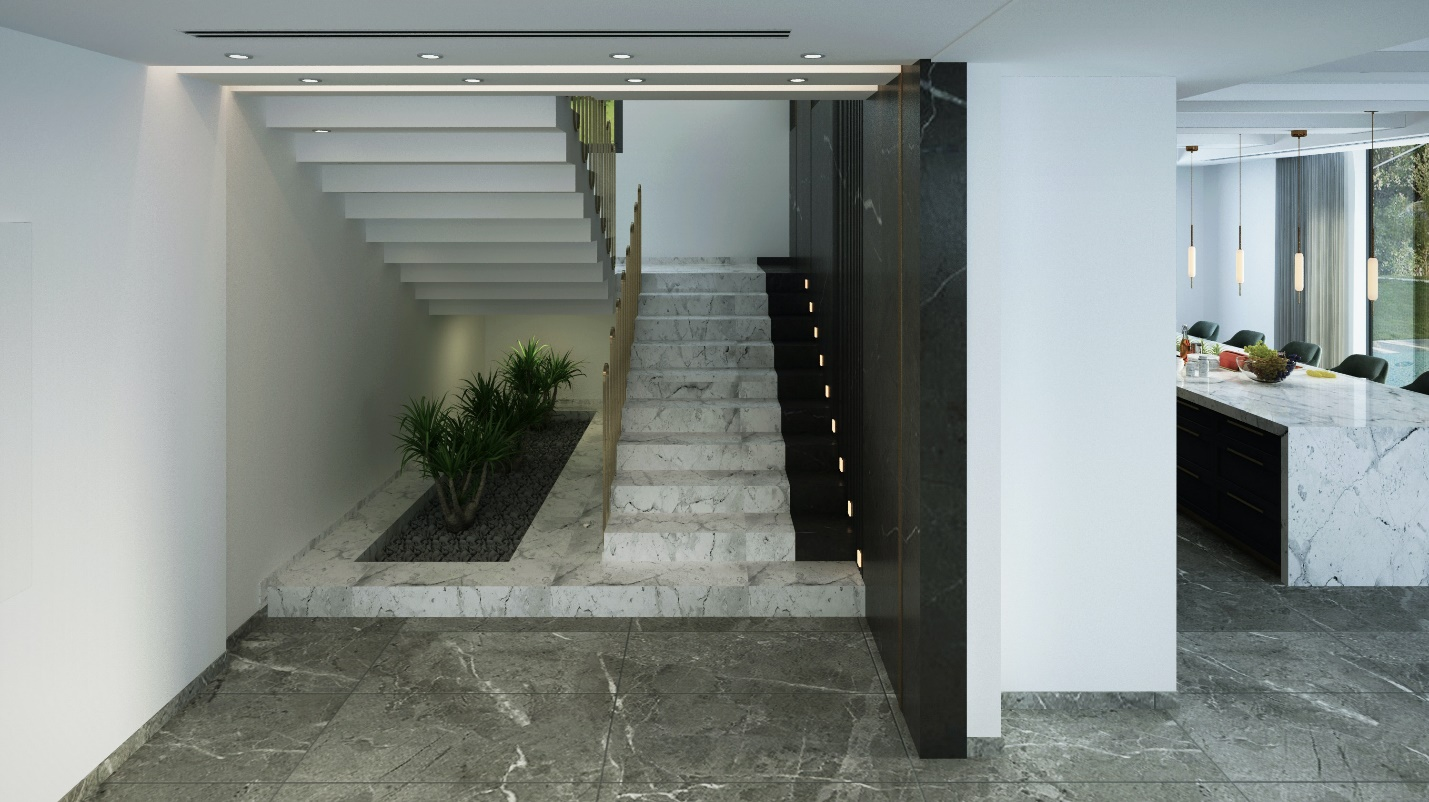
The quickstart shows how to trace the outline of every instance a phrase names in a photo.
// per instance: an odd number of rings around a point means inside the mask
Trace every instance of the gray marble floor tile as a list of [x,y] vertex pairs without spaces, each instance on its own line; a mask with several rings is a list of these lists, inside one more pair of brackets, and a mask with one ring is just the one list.
[[1178,635],[1178,688],[1181,693],[1327,692],[1368,693],[1403,691],[1404,687],[1389,679],[1381,668],[1329,633],[1301,632],[1185,632]]
[[1120,783],[964,783],[923,784],[924,802],[1245,802],[1238,790],[1231,783],[1160,783],[1126,782]]
[[1274,589],[1291,607],[1323,627],[1337,632],[1358,631],[1429,632],[1429,587],[1386,588],[1376,587],[1282,587]]
[[608,694],[419,694],[415,695],[352,695],[291,777],[289,781],[320,782],[588,782],[599,780],[613,702]]
[[373,634],[384,633],[390,635],[394,634],[405,624],[408,619],[396,617],[266,617],[245,637],[259,636],[275,633],[354,633],[360,631]]
[[823,783],[815,782],[782,783],[706,783],[648,784],[631,783],[602,785],[600,802],[922,802],[923,798],[916,784],[872,784],[857,782]]
[[138,750],[115,773],[110,782],[187,782],[232,783],[282,781],[298,764],[346,698],[339,694],[221,694],[201,698],[173,719]]
[[1164,710],[1120,710],[1116,711],[1004,711],[1003,720],[1004,747],[1002,756],[979,760],[915,760],[915,768],[921,782],[1126,782],[1223,782],[1228,779]]
[[911,782],[910,761],[893,723],[886,700],[880,695],[821,695],[815,705],[807,694],[632,694],[618,698],[604,780],[608,782],[680,783],[740,781]]
[[291,627],[262,625],[235,645],[228,669],[214,687],[219,693],[306,693],[345,692],[352,690],[400,628],[402,621],[395,619],[337,619],[340,623]]
[[514,632],[626,632],[630,627],[632,619],[618,617],[539,618],[515,617],[455,618],[408,618],[403,634],[419,632],[461,632],[465,631]]
[[1429,781],[1429,704],[1405,692],[1390,694],[1250,694],[1182,695],[1182,706],[1172,714],[1233,781]]
[[279,792],[281,786],[277,783],[219,783],[122,784],[112,783],[102,786],[93,798],[95,802],[271,802]]
[[1364,658],[1372,668],[1401,688],[1421,693],[1429,692],[1429,633],[1414,633],[1352,632],[1338,634],[1340,640]]
[[1249,802],[1421,802],[1429,798],[1429,785],[1418,783],[1242,783],[1237,786]]
[[595,802],[599,789],[596,784],[521,783],[414,783],[286,783],[273,802]]
[[862,632],[632,632],[619,691],[623,693],[750,693],[759,692],[790,693],[835,692],[884,693]]
[[1178,631],[1323,631],[1323,627],[1301,615],[1269,585],[1241,582],[1203,583],[1183,582],[1177,584]]
[[633,624],[634,631],[657,632],[736,632],[740,631],[761,632],[858,632],[863,630],[862,618],[822,617],[798,617],[783,616],[756,618],[722,618],[718,617],[698,618],[636,618]]
[[626,632],[445,632],[402,634],[392,641],[358,687],[356,693],[615,693],[628,637]]
[[1279,582],[1279,576],[1266,565],[1213,535],[1205,535],[1198,538],[1178,536],[1177,547],[1177,561],[1178,575],[1182,581],[1191,581],[1208,583],[1237,581],[1269,583]]

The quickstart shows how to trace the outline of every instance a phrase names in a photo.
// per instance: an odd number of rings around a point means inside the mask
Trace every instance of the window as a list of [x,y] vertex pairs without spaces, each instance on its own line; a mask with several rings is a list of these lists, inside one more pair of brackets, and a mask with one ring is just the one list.
[[1386,383],[1401,387],[1429,369],[1429,206],[1429,148],[1425,144],[1375,149],[1368,154],[1371,171],[1368,213],[1372,216],[1376,255],[1379,260],[1379,300],[1370,305],[1369,324],[1370,353],[1388,360],[1391,366]]

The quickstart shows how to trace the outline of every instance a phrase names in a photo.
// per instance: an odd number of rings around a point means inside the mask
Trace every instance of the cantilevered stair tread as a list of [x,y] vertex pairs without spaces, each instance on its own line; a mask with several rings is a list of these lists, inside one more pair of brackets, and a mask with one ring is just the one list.
[[701,514],[651,513],[635,514],[624,512],[612,513],[606,528],[607,533],[632,534],[676,534],[699,533],[744,534],[790,534],[796,531],[789,513],[711,513]]
[[655,487],[666,486],[699,486],[788,487],[788,480],[784,470],[740,471],[662,470],[636,470],[632,471],[617,471],[613,479],[613,485],[634,487],[639,486]]

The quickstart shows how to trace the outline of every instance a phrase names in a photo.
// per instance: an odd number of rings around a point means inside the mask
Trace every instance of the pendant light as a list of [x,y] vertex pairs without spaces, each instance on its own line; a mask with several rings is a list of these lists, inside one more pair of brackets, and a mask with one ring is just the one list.
[[1242,135],[1238,134],[1238,222],[1238,245],[1235,257],[1235,274],[1238,287],[1238,296],[1243,295],[1244,271],[1243,228],[1242,222],[1243,218],[1243,180],[1242,176],[1243,170],[1242,164],[1243,160],[1243,140]]
[[1294,256],[1293,271],[1294,288],[1298,300],[1303,304],[1303,295],[1305,288],[1305,280],[1304,257],[1302,245],[1302,234],[1299,208],[1302,192],[1301,144],[1308,131],[1303,129],[1296,129],[1291,131],[1292,137],[1297,138],[1296,189],[1293,207],[1296,226],[1296,251]]
[[1187,253],[1187,270],[1190,286],[1194,289],[1194,281],[1196,274],[1196,251],[1194,243],[1194,153],[1198,151],[1198,145],[1189,145],[1184,148],[1190,156],[1190,242]]
[[[1368,235],[1369,255],[1366,261],[1366,292],[1367,300],[1372,303],[1378,300],[1378,282],[1379,264],[1375,255],[1374,224],[1373,214],[1371,212],[1368,223]],[[1371,145],[1369,153],[1369,183],[1371,193],[1373,186],[1375,151],[1375,117],[1376,111],[1369,111],[1371,118]]]

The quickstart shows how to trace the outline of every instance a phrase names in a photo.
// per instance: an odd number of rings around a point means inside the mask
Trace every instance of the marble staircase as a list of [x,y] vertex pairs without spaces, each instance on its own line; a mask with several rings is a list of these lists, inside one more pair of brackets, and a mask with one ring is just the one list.
[[764,273],[754,264],[647,265],[644,272],[612,492],[612,513],[605,533],[603,559],[624,562],[781,562],[795,560],[795,540],[773,344]]

